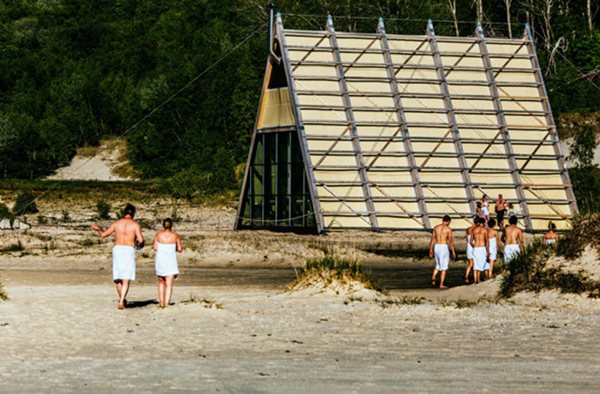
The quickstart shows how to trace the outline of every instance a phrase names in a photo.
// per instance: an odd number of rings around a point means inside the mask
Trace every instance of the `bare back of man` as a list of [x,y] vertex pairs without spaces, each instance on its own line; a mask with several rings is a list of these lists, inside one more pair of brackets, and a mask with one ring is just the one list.
[[473,231],[472,237],[471,244],[473,248],[474,272],[474,283],[480,283],[480,273],[485,270],[485,266],[489,255],[489,248],[488,234],[487,230],[484,226],[484,223],[480,220],[477,227]]
[[[115,236],[115,245],[122,245],[134,247],[136,246],[136,240],[143,240],[141,233],[141,228],[139,224],[130,217],[128,217],[115,221],[105,232],[114,232]],[[104,236],[101,234],[102,237],[109,235],[110,233]]]
[[502,239],[505,245],[504,250],[504,259],[505,263],[509,262],[515,257],[519,254],[523,252],[524,247],[523,242],[523,237],[522,230],[517,227],[517,218],[514,216],[510,216],[509,221],[510,225],[504,228]]
[[436,266],[434,270],[431,282],[434,287],[437,274],[441,271],[441,275],[440,288],[446,288],[444,282],[449,263],[449,253],[451,249],[454,259],[456,255],[452,238],[452,230],[449,226],[451,219],[447,214],[443,219],[443,223],[433,228],[430,246],[430,251],[429,256],[436,259]]
[[523,243],[522,230],[515,225],[511,225],[506,227],[504,231],[504,235],[505,245],[522,245]]
[[119,297],[119,309],[125,309],[125,300],[129,287],[130,280],[135,280],[135,249],[136,245],[143,246],[144,241],[139,223],[133,220],[135,213],[135,207],[128,205],[124,211],[125,217],[114,222],[105,230],[95,224],[91,224],[91,227],[97,231],[102,238],[104,238],[114,233],[115,239],[113,250],[113,279],[116,284],[117,290]]

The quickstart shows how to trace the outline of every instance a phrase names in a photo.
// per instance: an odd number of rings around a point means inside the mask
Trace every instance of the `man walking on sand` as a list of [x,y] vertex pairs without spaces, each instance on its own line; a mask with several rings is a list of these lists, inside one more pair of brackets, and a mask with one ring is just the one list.
[[448,244],[452,250],[453,258],[456,259],[456,255],[452,238],[452,230],[449,226],[451,219],[448,215],[444,215],[442,224],[436,226],[433,230],[430,246],[430,251],[429,255],[431,258],[435,257],[436,264],[431,281],[432,286],[436,286],[436,279],[437,275],[441,270],[441,275],[440,288],[447,288],[444,284],[447,268],[448,270],[450,256],[449,255],[449,251]]
[[503,232],[502,239],[505,245],[504,250],[504,262],[508,264],[511,260],[524,251],[522,230],[517,227],[517,217],[512,215],[509,219],[509,226],[505,227]]
[[480,282],[481,276],[481,272],[485,271],[487,260],[489,256],[489,243],[487,230],[484,226],[486,221],[480,218],[477,222],[477,227],[473,231],[471,242],[473,249],[473,258],[474,262],[473,266],[474,276],[474,283],[476,284]]
[[133,220],[135,213],[135,207],[128,203],[123,212],[125,217],[112,223],[106,230],[102,230],[101,227],[95,224],[91,224],[92,228],[98,231],[99,235],[103,238],[115,233],[115,240],[113,250],[113,279],[116,284],[117,291],[119,296],[119,302],[118,309],[125,309],[126,305],[125,298],[129,288],[129,282],[135,279],[135,246],[143,247],[144,241],[139,223]]
[[473,267],[473,248],[471,244],[471,239],[473,230],[477,227],[477,222],[479,218],[477,215],[474,219],[474,224],[466,230],[467,242],[467,248],[466,253],[468,261],[468,266],[466,270],[465,277],[465,283],[469,284],[469,275]]
[[488,223],[488,227],[487,231],[489,246],[489,267],[486,266],[486,268],[490,268],[486,271],[486,277],[492,277],[494,264],[497,257],[498,241],[498,234],[494,227],[496,223],[494,219],[491,219]]

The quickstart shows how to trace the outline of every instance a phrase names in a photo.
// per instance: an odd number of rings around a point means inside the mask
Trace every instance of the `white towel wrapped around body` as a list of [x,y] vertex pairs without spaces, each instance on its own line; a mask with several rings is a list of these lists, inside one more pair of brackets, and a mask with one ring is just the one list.
[[169,244],[162,244],[157,242],[157,247],[155,264],[156,272],[157,276],[166,277],[166,276],[177,275],[179,274],[176,253],[177,243]]
[[122,280],[135,280],[136,260],[134,247],[125,245],[115,245],[112,250],[113,258],[113,281]]

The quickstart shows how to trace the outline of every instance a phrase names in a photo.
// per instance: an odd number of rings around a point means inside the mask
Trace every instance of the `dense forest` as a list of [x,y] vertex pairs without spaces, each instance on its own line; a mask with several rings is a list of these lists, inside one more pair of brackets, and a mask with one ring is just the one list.
[[[215,191],[236,188],[240,172],[245,163],[249,134],[253,126],[267,54],[267,27],[266,0],[1,0],[0,6],[0,176],[4,179],[34,179],[43,177],[69,162],[78,147],[97,145],[105,136],[127,136],[131,148],[130,161],[143,179],[176,179],[175,184]],[[563,134],[576,135],[582,130],[581,143],[596,145],[600,115],[600,0],[332,0],[296,1],[277,1],[277,11],[283,13],[285,27],[319,29],[324,25],[327,13],[333,15],[337,30],[375,32],[378,17],[384,17],[389,33],[424,34],[427,19],[433,19],[438,35],[473,35],[476,21],[481,21],[488,36],[521,37],[526,22],[533,30],[553,109]],[[574,160],[582,171],[573,173],[574,182],[588,182],[600,179],[584,154]]]

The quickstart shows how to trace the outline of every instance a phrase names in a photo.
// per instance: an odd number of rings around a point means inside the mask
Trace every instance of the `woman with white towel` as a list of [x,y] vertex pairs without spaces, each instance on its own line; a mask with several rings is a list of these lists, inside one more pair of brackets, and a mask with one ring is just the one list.
[[159,296],[159,308],[164,308],[169,305],[172,293],[173,282],[179,273],[176,253],[182,251],[182,246],[180,238],[178,234],[172,231],[173,222],[169,217],[163,221],[163,226],[164,230],[156,234],[153,247],[156,252],[156,258],[155,267],[159,282],[158,288]]

